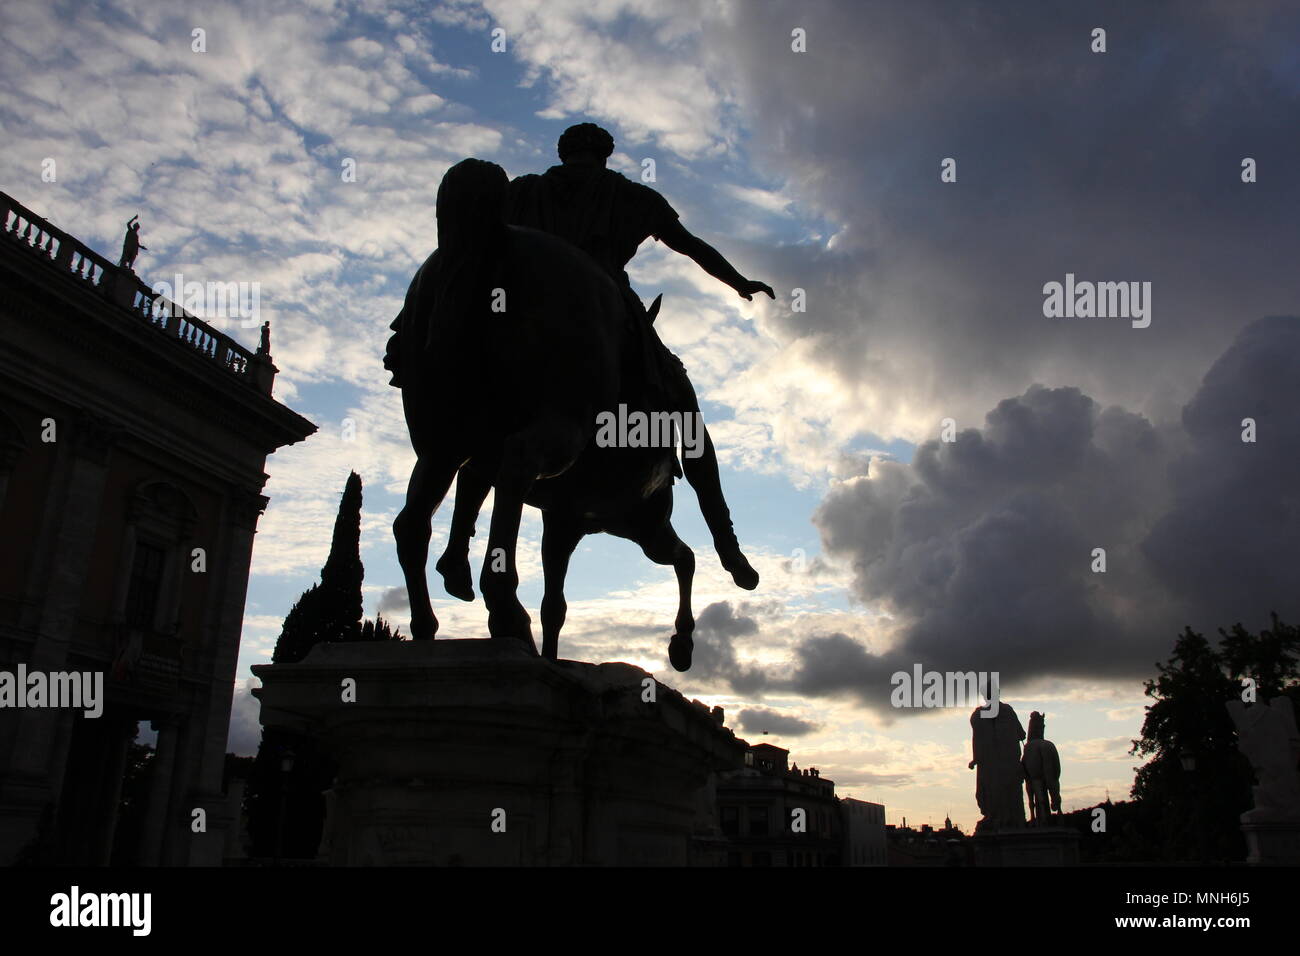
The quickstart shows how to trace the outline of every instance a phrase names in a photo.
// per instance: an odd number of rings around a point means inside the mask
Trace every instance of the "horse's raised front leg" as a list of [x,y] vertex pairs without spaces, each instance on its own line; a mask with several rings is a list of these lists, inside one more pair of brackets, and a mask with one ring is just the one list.
[[475,535],[477,518],[491,487],[492,469],[471,458],[460,470],[457,476],[453,515],[447,544],[435,567],[442,576],[445,592],[464,601],[473,601],[474,595],[469,558],[470,539]]
[[669,659],[675,669],[683,672],[689,670],[692,660],[695,623],[691,606],[691,596],[695,563],[693,551],[677,535],[666,515],[661,524],[657,525],[645,539],[637,541],[648,558],[658,564],[673,566],[679,589],[679,608],[675,623],[675,631],[669,643]]
[[432,639],[436,634],[438,623],[431,606],[426,577],[426,568],[432,516],[445,495],[460,463],[449,459],[433,460],[420,457],[413,470],[409,481],[405,505],[394,520],[393,529],[399,561],[405,576],[411,613],[411,634],[414,639]]
[[541,618],[543,634],[543,656],[552,660],[558,659],[558,637],[565,621],[567,610],[564,587],[571,556],[584,535],[579,520],[564,513],[545,512],[543,516],[543,534],[541,548],[545,588],[541,606]]

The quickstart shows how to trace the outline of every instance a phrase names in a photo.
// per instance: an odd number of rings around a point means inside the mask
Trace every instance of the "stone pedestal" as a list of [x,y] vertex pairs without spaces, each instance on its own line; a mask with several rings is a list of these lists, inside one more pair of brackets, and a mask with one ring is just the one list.
[[1254,865],[1300,865],[1300,822],[1242,822],[1241,828],[1247,844],[1247,863]]
[[977,834],[973,839],[976,866],[1070,866],[1079,864],[1079,834],[1073,830],[1061,827],[1027,827],[1022,829],[1010,829]]
[[[744,746],[700,704],[691,702],[632,665],[547,661],[531,655],[514,641],[437,640],[420,642],[374,642],[318,645],[301,663],[257,666],[262,724],[319,738],[339,765],[323,847],[331,865],[680,865],[721,863],[721,855],[710,850],[717,833],[710,793],[714,773],[742,766]],[[355,702],[346,702],[348,680],[355,681]]]

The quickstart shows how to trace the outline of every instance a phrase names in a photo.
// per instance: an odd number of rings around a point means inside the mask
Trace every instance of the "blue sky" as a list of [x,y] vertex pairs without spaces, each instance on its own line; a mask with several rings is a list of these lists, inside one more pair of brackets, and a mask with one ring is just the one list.
[[[256,704],[247,693],[248,666],[268,660],[284,614],[320,570],[344,479],[355,468],[365,481],[366,612],[407,624],[389,528],[414,457],[380,357],[411,274],[435,244],[434,195],[445,168],[467,155],[498,161],[513,175],[545,169],[564,126],[588,119],[610,128],[619,144],[610,166],[634,177],[653,158],[655,183],[691,229],[779,295],[748,304],[683,258],[647,241],[628,272],[644,300],[665,293],[658,332],[690,369],[717,444],[738,533],[764,579],[758,592],[738,592],[717,563],[691,491],[679,484],[675,524],[697,553],[700,666],[677,676],[664,658],[676,600],[673,579],[626,542],[589,537],[573,562],[562,654],[585,660],[628,660],[726,712],[742,735],[776,741],[853,796],[886,803],[889,820],[975,823],[967,712],[891,713],[887,675],[898,667],[998,669],[1017,712],[1042,709],[1063,756],[1066,809],[1128,794],[1142,709],[1141,683],[1186,622],[1205,630],[1293,609],[1287,536],[1294,492],[1261,479],[1296,429],[1288,377],[1264,360],[1291,351],[1294,325],[1260,320],[1296,312],[1294,184],[1281,174],[1300,154],[1296,128],[1296,17],[1279,4],[1126,4],[754,3],[633,0],[495,0],[408,4],[330,0],[161,5],[127,2],[5,4],[0,52],[0,187],[107,255],[116,255],[126,218],[142,216],[141,277],[257,282],[279,369],[275,396],[319,425],[316,437],[273,455],[249,592],[231,746],[256,745]],[[1041,288],[1067,274],[1154,283],[1153,325],[1045,319]],[[435,604],[446,636],[483,636],[485,611],[448,600]],[[1249,463],[1223,436],[1244,409],[1271,418]],[[534,613],[541,593],[535,513],[523,525],[523,598]],[[1085,572],[1095,545],[1112,554],[1106,579]],[[1240,182],[1240,157],[1259,160],[1259,182]],[[251,346],[257,331],[231,319],[222,327]],[[938,443],[942,419],[953,418],[963,440]],[[1105,55],[1088,48],[1098,23],[1109,30]],[[939,181],[943,158],[958,159],[957,183]],[[1187,555],[1237,554],[1229,569]],[[793,28],[807,30],[808,52],[790,50]],[[806,290],[808,311],[792,311],[794,288]],[[56,182],[41,179],[44,159],[57,160]],[[505,30],[506,51],[491,52],[494,28]]]

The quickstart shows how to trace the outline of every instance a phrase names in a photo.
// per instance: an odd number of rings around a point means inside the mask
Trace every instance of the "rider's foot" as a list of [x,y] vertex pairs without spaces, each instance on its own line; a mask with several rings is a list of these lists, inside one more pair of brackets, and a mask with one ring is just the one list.
[[464,601],[470,602],[474,600],[475,594],[472,584],[472,574],[467,557],[456,559],[445,555],[438,560],[435,566],[436,570],[440,573],[443,579],[445,591],[450,595]]
[[723,568],[731,574],[733,581],[738,587],[748,590],[754,590],[759,582],[758,572],[752,567],[741,551],[738,544],[733,543],[729,546],[724,545],[718,548],[718,555]]

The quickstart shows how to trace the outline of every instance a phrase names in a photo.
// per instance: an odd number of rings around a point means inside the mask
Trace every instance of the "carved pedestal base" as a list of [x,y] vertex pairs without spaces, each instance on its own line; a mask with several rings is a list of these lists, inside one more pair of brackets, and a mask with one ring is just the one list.
[[973,839],[976,866],[1070,866],[1079,864],[1079,834],[1074,830],[1058,827],[1027,827],[1023,829],[1004,830],[978,834]]
[[[704,709],[663,685],[652,683],[654,701],[647,701],[646,672],[627,664],[552,663],[528,654],[517,643],[482,640],[321,644],[301,663],[257,666],[263,725],[318,737],[339,764],[322,849],[331,865],[699,865],[725,862],[708,848],[717,834],[710,782],[714,772],[742,766],[743,746]],[[355,702],[343,702],[346,679],[355,680]]]
[[1244,823],[1240,825],[1247,844],[1247,863],[1254,865],[1300,865],[1300,822]]

